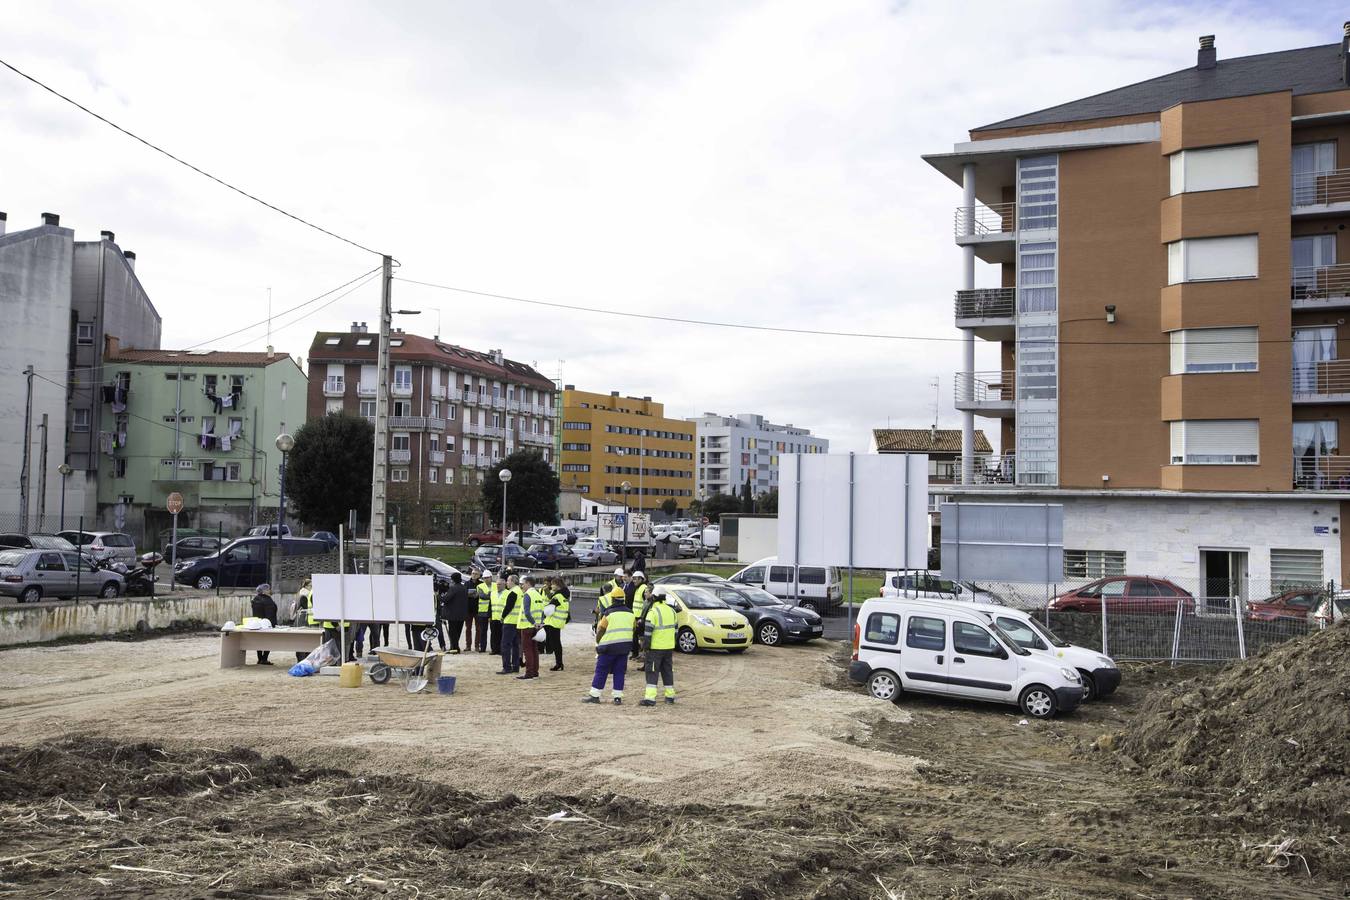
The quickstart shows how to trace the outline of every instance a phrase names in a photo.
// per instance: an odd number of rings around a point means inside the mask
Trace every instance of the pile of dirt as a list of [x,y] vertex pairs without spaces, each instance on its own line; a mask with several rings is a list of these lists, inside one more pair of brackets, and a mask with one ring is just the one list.
[[1148,698],[1132,728],[1110,740],[1123,754],[1156,777],[1224,802],[1225,811],[1296,818],[1305,822],[1350,828],[1350,627],[1337,627],[1286,643],[1262,655],[1179,683]]

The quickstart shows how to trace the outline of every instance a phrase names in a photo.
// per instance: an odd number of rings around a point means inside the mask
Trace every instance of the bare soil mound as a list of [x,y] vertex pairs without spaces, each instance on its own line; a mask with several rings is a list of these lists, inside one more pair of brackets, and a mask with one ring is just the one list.
[[1338,627],[1285,643],[1262,655],[1187,680],[1149,697],[1131,728],[1116,739],[1121,752],[1156,777],[1210,795],[1224,802],[1227,812],[1265,813],[1343,828],[1350,828],[1350,628]]

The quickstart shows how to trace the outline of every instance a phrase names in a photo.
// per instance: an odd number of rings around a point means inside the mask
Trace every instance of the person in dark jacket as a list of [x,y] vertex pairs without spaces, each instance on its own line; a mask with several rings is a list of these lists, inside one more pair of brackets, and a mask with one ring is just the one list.
[[645,572],[646,565],[645,552],[639,547],[634,555],[630,572]]
[[462,582],[462,576],[458,571],[451,574],[451,583],[446,596],[445,609],[445,618],[448,624],[451,653],[457,654],[461,652],[459,644],[464,623],[469,614],[469,595],[466,587]]
[[[266,619],[272,626],[276,628],[278,607],[270,593],[270,584],[265,583],[258,586],[251,602],[251,612],[254,617]],[[257,665],[271,666],[270,651],[260,651],[256,651]]]
[[437,641],[440,651],[445,652],[447,648],[446,633],[448,629],[448,621],[447,606],[449,594],[449,584],[438,578],[433,578],[436,615],[435,629]]

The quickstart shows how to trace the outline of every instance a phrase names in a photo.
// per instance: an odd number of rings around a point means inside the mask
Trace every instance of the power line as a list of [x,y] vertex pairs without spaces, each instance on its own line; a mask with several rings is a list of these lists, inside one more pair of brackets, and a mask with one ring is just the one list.
[[381,256],[384,254],[327,229],[273,204],[202,169],[128,130],[17,68],[1,58],[0,64],[35,85],[77,108],[154,151],[207,178],[263,206],[310,228],[369,253]]

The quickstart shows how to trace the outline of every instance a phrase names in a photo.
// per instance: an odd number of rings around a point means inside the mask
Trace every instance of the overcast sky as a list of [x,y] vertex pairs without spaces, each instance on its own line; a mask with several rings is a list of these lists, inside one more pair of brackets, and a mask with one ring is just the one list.
[[[870,427],[931,425],[937,399],[940,425],[956,428],[952,376],[960,361],[950,302],[960,270],[950,226],[960,190],[918,159],[966,138],[966,129],[1193,65],[1198,34],[1216,33],[1219,58],[1338,41],[1342,15],[1326,3],[902,2],[863,0],[528,2],[156,3],[102,0],[29,5],[7,20],[0,56],[113,120],[221,177],[362,244],[397,256],[403,277],[521,297],[732,322],[929,337],[936,341],[825,338],[655,323],[527,306],[395,283],[395,306],[424,310],[405,327],[477,349],[495,348],[585,389],[654,396],[674,415],[751,412],[809,427],[841,451],[866,451]],[[164,319],[164,347],[193,346],[267,317],[269,286],[278,313],[372,269],[379,259],[298,225],[166,160],[6,71],[0,69],[0,206],[14,231],[53,211],[84,240],[114,230]],[[374,283],[315,313],[279,317],[271,341],[280,350],[303,357],[315,331],[378,319],[378,288]],[[263,349],[265,327],[208,345],[221,349]],[[995,267],[981,265],[980,284],[996,283]],[[982,367],[997,367],[996,356],[983,347]]]

